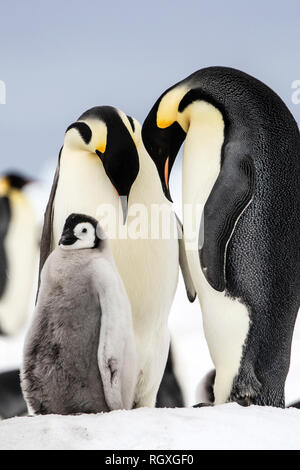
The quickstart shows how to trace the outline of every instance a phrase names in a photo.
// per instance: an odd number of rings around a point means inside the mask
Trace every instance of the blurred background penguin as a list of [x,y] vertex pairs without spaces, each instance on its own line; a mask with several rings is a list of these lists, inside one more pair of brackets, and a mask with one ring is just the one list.
[[0,180],[0,334],[5,335],[16,335],[24,325],[33,288],[34,277],[38,250],[38,239],[37,224],[33,206],[26,195],[25,188],[32,181],[17,173],[6,173]]
[[[34,290],[37,274],[37,259],[39,247],[39,234],[38,221],[34,205],[27,193],[32,180],[19,173],[13,172],[8,172],[0,176],[0,342],[11,343],[11,350],[17,338],[25,329],[26,322],[29,316],[31,302],[34,298]],[[21,393],[18,369],[13,369],[8,365],[0,375],[0,418],[6,418],[26,412],[26,406]]]

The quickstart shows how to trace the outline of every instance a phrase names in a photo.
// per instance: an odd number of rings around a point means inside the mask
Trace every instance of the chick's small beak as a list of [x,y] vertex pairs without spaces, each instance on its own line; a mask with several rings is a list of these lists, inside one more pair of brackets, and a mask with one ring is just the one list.
[[60,245],[65,245],[72,244],[74,241],[73,237],[70,237],[66,235],[63,235],[60,239],[58,243]]
[[66,231],[65,230],[61,237],[58,243],[60,245],[69,245],[74,244],[77,239],[74,234],[73,231],[69,230]]

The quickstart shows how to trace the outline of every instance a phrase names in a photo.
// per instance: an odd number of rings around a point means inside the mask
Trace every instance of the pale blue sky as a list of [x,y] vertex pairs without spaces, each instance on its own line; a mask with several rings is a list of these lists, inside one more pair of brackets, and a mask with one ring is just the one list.
[[110,104],[118,107],[142,121],[155,100],[166,88],[198,69],[210,65],[227,65],[241,69],[264,81],[282,97],[300,123],[300,105],[291,103],[292,82],[300,78],[300,50],[299,31],[300,1],[234,1],[150,1],[42,0],[0,0],[0,79],[6,82],[6,105],[0,105],[0,171],[10,168],[25,170],[32,175],[39,173],[46,161],[57,157],[66,127],[84,111],[95,105]]

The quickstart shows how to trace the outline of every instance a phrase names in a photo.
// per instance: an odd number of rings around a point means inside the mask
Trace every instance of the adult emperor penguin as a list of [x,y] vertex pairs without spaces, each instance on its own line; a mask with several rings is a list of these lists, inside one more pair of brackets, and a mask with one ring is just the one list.
[[262,82],[238,70],[224,67],[209,67],[196,72],[170,88],[158,99],[145,120],[142,131],[145,146],[156,165],[166,196],[170,198],[169,177],[177,152],[184,140],[183,163],[183,222],[189,267],[200,300],[206,337],[216,370],[214,389],[215,403],[235,401],[245,404],[284,406],[284,385],[289,366],[292,336],[300,299],[300,270],[299,247],[300,223],[300,140],[298,126],[282,100]]
[[38,239],[37,222],[33,207],[24,191],[26,185],[32,181],[17,173],[7,173],[1,177],[0,182],[0,333],[7,335],[16,334],[24,324],[28,311],[30,298],[33,292],[34,280],[38,251]]
[[117,409],[130,409],[133,404],[137,375],[137,359],[130,304],[123,284],[116,268],[106,235],[97,221],[93,218],[80,214],[71,214],[66,221],[58,247],[49,256],[42,270],[40,291],[32,324],[25,342],[21,384],[30,412],[36,414],[59,414],[92,413]]
[[[158,208],[163,207],[171,225],[176,221],[170,204],[164,196],[154,164],[144,148],[141,137],[141,127],[137,121],[115,108],[108,106],[94,107],[86,112],[74,123],[69,126],[67,130],[46,212],[41,245],[40,268],[51,251],[58,243],[64,221],[71,212],[84,213],[101,220],[110,240],[112,252],[131,304],[138,356],[139,376],[135,399],[135,406],[154,406],[157,393],[167,359],[169,344],[169,335],[167,325],[168,316],[177,285],[179,255],[190,299],[194,297],[193,287],[189,275],[182,240],[180,254],[176,237],[164,237],[163,229],[156,219],[151,217],[151,204]],[[142,218],[137,225],[135,216],[139,209],[144,209]],[[140,234],[136,235],[139,223],[147,230]],[[108,210],[104,222],[102,210]]]

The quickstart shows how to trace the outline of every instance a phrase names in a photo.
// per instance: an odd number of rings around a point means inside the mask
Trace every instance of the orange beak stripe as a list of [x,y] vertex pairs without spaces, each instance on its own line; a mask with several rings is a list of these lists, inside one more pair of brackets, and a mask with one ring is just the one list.
[[169,174],[169,158],[168,156],[165,163],[164,171],[165,183],[168,190],[169,188],[169,180],[168,182]]

